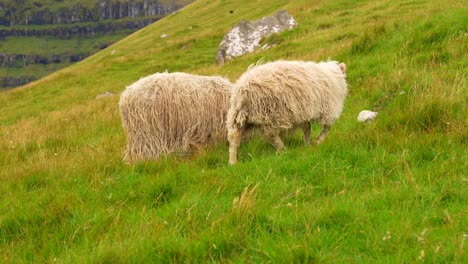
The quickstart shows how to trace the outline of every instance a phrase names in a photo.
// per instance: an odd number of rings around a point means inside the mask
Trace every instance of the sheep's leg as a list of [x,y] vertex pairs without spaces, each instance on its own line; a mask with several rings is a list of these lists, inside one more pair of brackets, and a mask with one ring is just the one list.
[[280,136],[279,135],[279,131],[265,129],[264,131],[264,135],[265,135],[267,139],[269,139],[272,144],[275,148],[278,153],[284,150],[285,148],[284,144],[282,141]]
[[233,128],[228,131],[229,151],[229,164],[232,165],[236,163],[237,161],[237,151],[240,144],[245,133],[245,129],[241,129]]
[[306,123],[305,122],[302,128],[304,133],[304,142],[306,145],[310,145],[311,128],[311,126],[309,122]]
[[315,142],[316,144],[320,144],[324,140],[328,133],[331,127],[330,125],[325,125],[324,124],[323,129],[319,135],[317,137]]

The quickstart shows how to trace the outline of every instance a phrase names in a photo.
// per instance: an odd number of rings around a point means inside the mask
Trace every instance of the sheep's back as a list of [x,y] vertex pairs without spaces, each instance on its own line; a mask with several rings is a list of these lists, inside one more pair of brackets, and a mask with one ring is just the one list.
[[241,76],[235,86],[231,100],[231,106],[236,104],[238,108],[248,112],[248,122],[254,124],[277,127],[288,129],[304,122],[316,119],[320,119],[324,112],[329,111],[330,105],[338,101],[337,94],[333,86],[340,85],[336,78],[340,79],[339,73],[330,72],[329,68],[319,64],[306,62],[283,61],[279,61],[254,67]]

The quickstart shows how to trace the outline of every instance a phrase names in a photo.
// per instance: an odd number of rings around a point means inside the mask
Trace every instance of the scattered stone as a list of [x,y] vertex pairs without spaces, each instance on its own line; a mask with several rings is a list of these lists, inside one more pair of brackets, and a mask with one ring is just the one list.
[[108,91],[105,92],[105,93],[97,95],[96,98],[97,99],[105,98],[114,96],[115,94],[115,93]]
[[291,29],[297,26],[297,24],[293,17],[283,10],[277,12],[274,16],[269,16],[252,22],[245,20],[238,22],[225,36],[220,44],[216,59],[217,64],[222,64],[227,60],[229,60],[247,53],[253,52],[255,48],[259,47],[262,39],[276,33]]
[[369,122],[375,119],[378,113],[376,112],[371,111],[367,110],[364,110],[360,112],[357,119],[359,123],[360,122]]

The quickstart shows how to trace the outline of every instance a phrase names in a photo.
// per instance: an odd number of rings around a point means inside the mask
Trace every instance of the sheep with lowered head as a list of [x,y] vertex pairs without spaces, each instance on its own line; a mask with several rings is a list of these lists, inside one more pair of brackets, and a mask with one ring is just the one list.
[[279,134],[292,129],[302,128],[304,132],[304,140],[306,144],[310,144],[311,121],[317,122],[324,128],[315,140],[318,145],[324,140],[330,128],[339,117],[342,111],[345,98],[347,94],[346,71],[346,64],[333,61],[321,62],[285,61],[278,61],[252,67],[240,77],[234,86],[231,97],[227,118],[227,125],[229,145],[229,163],[234,164],[237,160],[237,150],[247,131],[256,127],[260,128],[265,137],[270,140],[278,152],[285,148]]
[[125,158],[130,163],[140,160],[157,159],[162,155],[178,151],[185,151],[204,146],[216,140],[226,140],[226,129],[225,124],[232,84],[224,78],[193,75],[184,73],[165,73],[153,74],[137,81],[131,85],[122,93],[119,104],[123,126],[128,141]]

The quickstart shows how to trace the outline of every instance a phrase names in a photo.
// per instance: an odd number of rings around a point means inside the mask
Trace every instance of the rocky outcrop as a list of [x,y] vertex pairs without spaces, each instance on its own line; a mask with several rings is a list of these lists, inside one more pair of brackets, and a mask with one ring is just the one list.
[[163,4],[156,0],[132,0],[128,1],[106,0],[98,0],[94,6],[86,6],[79,2],[70,7],[63,7],[51,9],[37,1],[31,6],[22,6],[15,3],[0,3],[0,25],[8,26],[21,25],[69,24],[70,23],[103,21],[101,20],[115,19],[157,16],[163,16],[177,10],[183,6],[172,4]]
[[262,39],[276,33],[291,29],[297,26],[296,21],[286,11],[282,10],[277,12],[274,16],[265,17],[259,20],[250,22],[245,20],[241,21],[237,24],[226,34],[221,43],[217,55],[216,60],[218,64],[222,64],[227,60],[252,52],[259,46]]

